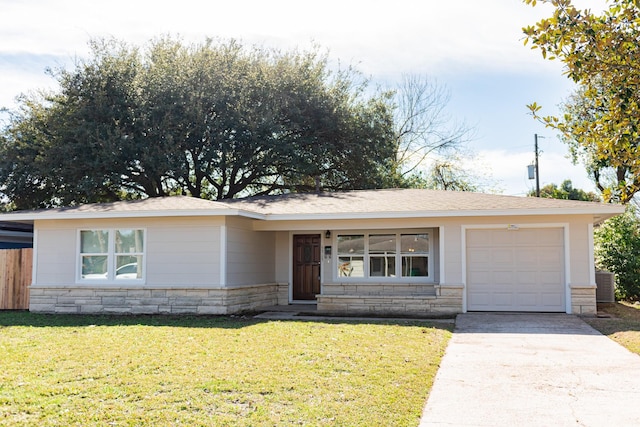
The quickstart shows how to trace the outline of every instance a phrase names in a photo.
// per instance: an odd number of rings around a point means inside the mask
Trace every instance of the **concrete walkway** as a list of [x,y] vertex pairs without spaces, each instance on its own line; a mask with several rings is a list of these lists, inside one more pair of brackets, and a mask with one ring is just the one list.
[[442,361],[419,427],[438,426],[640,426],[640,358],[596,331],[576,316],[562,314],[472,314],[458,315],[455,331]]

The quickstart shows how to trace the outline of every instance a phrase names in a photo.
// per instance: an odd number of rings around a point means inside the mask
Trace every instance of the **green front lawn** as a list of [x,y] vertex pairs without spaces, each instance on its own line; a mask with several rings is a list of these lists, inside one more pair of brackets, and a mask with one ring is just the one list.
[[364,323],[355,321],[343,322],[268,321],[223,317],[118,317],[39,315],[26,312],[0,312],[0,425],[100,425],[123,426],[151,425],[258,426],[298,425],[329,426],[416,426],[452,329],[453,325],[411,321]]
[[640,354],[640,305],[623,302],[608,304],[598,304],[598,310],[600,314],[605,315],[610,317],[588,318],[583,319],[593,327],[602,333],[625,347],[635,353]]

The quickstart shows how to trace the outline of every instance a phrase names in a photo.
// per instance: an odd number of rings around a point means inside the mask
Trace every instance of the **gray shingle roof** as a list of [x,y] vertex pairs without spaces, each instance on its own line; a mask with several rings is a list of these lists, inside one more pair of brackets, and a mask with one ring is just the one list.
[[415,189],[386,189],[312,194],[291,194],[219,201],[215,201],[179,196],[98,204],[25,212],[18,212],[0,215],[0,219],[10,221],[42,219],[124,217],[211,215],[240,215],[262,219],[300,219],[325,217],[335,219],[364,217],[373,218],[423,216],[434,217],[438,216],[556,214],[593,214],[596,221],[621,213],[625,209],[618,205],[589,202],[462,192]]
[[415,189],[387,189],[385,190],[364,190],[336,193],[304,194],[294,194],[237,199],[225,202],[229,206],[271,215],[323,214],[358,213],[395,213],[426,212],[484,211],[488,214],[492,211],[553,210],[610,210],[617,211],[620,207],[601,203],[541,198],[508,196],[480,193]]
[[184,196],[173,196],[169,197],[159,197],[127,201],[120,201],[108,203],[88,204],[71,207],[66,207],[44,210],[47,212],[57,212],[61,213],[70,212],[83,213],[98,212],[133,212],[156,211],[196,211],[200,210],[204,211],[221,210],[229,209],[229,206],[222,203],[208,200]]

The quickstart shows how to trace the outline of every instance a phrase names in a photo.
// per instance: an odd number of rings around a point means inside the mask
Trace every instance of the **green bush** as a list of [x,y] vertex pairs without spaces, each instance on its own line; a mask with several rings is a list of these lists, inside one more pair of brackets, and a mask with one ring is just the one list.
[[625,214],[609,219],[599,226],[595,232],[595,251],[597,268],[615,273],[616,281],[616,298],[621,300],[636,301],[640,300],[640,221],[635,210],[630,207]]

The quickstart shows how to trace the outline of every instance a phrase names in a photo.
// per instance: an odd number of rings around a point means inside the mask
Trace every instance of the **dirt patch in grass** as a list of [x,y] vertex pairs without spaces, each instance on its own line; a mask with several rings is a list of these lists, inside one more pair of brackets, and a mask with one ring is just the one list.
[[616,303],[598,304],[599,318],[585,318],[585,321],[602,333],[625,347],[636,354],[640,354],[640,305],[624,302],[618,302]]
[[137,317],[37,315],[25,312],[0,312],[0,352],[2,359],[0,373],[0,425],[103,425],[126,426],[161,425],[270,426],[278,425],[363,426],[379,425],[416,426],[451,333],[452,325],[414,321],[369,323],[354,321],[305,322],[301,321],[260,321],[250,318],[141,316]]

